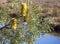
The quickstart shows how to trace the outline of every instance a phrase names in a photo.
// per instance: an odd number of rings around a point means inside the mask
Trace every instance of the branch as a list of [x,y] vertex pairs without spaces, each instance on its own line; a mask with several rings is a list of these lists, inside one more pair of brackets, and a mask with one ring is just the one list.
[[5,28],[7,28],[7,26],[9,26],[11,21],[10,19],[10,22],[4,26],[0,28],[0,30],[1,30]]

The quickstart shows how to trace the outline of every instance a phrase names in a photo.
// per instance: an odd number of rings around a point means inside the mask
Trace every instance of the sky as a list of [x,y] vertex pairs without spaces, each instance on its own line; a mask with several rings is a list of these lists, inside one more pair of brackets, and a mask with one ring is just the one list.
[[60,44],[60,37],[55,36],[46,34],[46,35],[43,36],[39,38],[38,37],[34,43],[35,44]]

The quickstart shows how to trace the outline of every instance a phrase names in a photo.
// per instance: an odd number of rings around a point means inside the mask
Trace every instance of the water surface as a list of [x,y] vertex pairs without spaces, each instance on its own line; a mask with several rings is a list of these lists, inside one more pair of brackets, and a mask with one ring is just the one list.
[[44,34],[46,35],[41,36],[35,40],[34,44],[60,44],[60,37],[49,34]]

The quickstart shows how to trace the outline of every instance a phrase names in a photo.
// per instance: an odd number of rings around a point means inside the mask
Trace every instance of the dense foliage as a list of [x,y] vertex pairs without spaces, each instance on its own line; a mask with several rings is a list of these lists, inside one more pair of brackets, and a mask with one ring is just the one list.
[[[25,19],[22,17],[15,18],[17,19],[17,28],[18,29],[14,30],[11,28],[11,24],[13,23],[10,22],[12,18],[9,14],[11,13],[17,12],[20,16],[21,14],[21,3],[23,3],[23,1],[19,0],[8,0],[7,5],[7,7],[0,7],[0,22],[4,25],[8,24],[9,22],[12,23],[8,25],[9,28],[3,28],[0,32],[0,38],[2,38],[1,41],[3,38],[8,39],[8,43],[10,40],[10,44],[23,44],[24,43],[29,44],[33,44],[33,41],[37,38],[35,37],[39,37],[42,32],[48,32],[49,28],[50,30],[49,23],[42,18],[44,17],[41,17],[42,12],[42,8],[40,6],[32,4],[32,2],[28,1],[30,2],[26,1],[25,3],[27,4],[28,8],[28,10],[26,14],[26,20],[25,18],[26,22],[22,21]],[[15,14],[16,14],[17,13],[15,13]],[[6,41],[6,40],[5,39],[5,41]],[[3,41],[3,43],[4,43],[4,42]]]

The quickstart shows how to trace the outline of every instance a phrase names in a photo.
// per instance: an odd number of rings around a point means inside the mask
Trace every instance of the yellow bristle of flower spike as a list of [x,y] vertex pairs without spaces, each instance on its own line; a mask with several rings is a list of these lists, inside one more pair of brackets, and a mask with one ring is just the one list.
[[12,27],[12,29],[16,30],[17,26],[17,24],[13,24]]
[[17,19],[16,18],[12,18],[12,22],[15,23],[17,22]]
[[12,18],[12,29],[16,30],[17,26],[17,19],[16,18]]
[[22,3],[21,6],[21,14],[22,16],[26,16],[27,8],[27,4],[26,3]]

